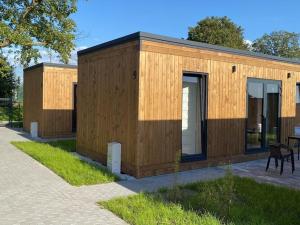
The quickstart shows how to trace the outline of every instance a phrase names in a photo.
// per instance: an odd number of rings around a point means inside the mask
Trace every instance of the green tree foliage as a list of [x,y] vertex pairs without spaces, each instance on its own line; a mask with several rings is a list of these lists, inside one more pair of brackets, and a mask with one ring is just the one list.
[[253,51],[262,53],[270,55],[285,57],[290,58],[300,58],[300,34],[284,31],[279,31],[275,32],[271,32],[273,33],[263,35],[262,37],[254,41],[253,46],[252,44]]
[[59,54],[62,62],[67,63],[71,53],[74,48],[75,30],[75,23],[69,16],[77,10],[76,4],[76,0],[0,0],[0,49],[7,47],[12,51],[16,52],[19,57],[20,62],[26,67],[32,59],[36,62],[40,56],[38,47],[44,47],[53,50]]
[[248,48],[248,45],[244,43],[243,28],[235,24],[229,18],[225,16],[226,17],[208,17],[198,22],[196,26],[189,28],[188,36],[188,40],[196,41],[210,44],[219,45],[232,48],[238,49],[242,49],[244,50]]
[[17,78],[16,78],[13,67],[9,64],[6,58],[0,55],[0,69],[1,67],[0,74],[0,98],[8,98],[12,96],[13,96],[13,92],[18,88],[19,83],[19,79]]

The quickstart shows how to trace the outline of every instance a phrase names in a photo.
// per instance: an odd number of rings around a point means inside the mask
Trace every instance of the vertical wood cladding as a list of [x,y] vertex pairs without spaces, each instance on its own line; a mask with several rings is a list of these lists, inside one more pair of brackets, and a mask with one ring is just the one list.
[[77,83],[77,69],[64,68],[48,67],[44,67],[44,74],[43,78],[44,82],[43,89],[43,112],[44,120],[43,122],[44,130],[43,136],[47,137],[62,136],[67,136],[72,135],[72,121],[73,99],[73,88],[74,83]]
[[[245,155],[245,144],[246,94],[247,78],[278,80],[282,81],[281,132],[281,139],[284,143],[288,135],[292,134],[293,130],[295,114],[295,90],[296,80],[300,78],[300,66],[267,60],[229,54],[148,41],[143,41],[140,54],[139,89],[138,141],[140,176],[163,173],[172,170],[176,157],[176,152],[181,152],[181,119],[182,77],[184,71],[208,74],[208,106],[207,165],[211,161],[218,161],[218,159],[231,158]],[[195,168],[205,163],[201,162],[182,163],[181,168]],[[293,73],[292,78],[287,78],[288,71]],[[232,68],[233,64],[237,67],[237,71],[233,73]]]
[[113,141],[119,141],[122,145],[122,170],[127,173],[136,174],[136,153],[137,103],[137,96],[138,78],[135,77],[138,71],[138,41],[125,44],[79,57],[78,100],[77,152],[86,155],[106,164],[107,144]]
[[43,122],[42,111],[43,89],[42,87],[43,83],[43,69],[44,68],[40,67],[24,72],[24,76],[23,80],[24,84],[23,106],[24,110],[23,111],[24,115],[22,116],[24,117],[23,122],[23,128],[26,132],[30,132],[30,123],[33,122],[38,122],[38,123],[40,127],[38,130],[38,135],[41,136],[42,132],[42,120]]
[[[107,152],[107,142],[116,141],[122,144],[122,171],[138,177],[160,174],[174,171],[176,155],[181,151],[182,83],[183,72],[204,73],[208,75],[208,89],[207,160],[180,164],[180,170],[191,169],[230,161],[235,162],[259,157],[264,154],[245,155],[245,129],[247,113],[246,97],[247,78],[278,80],[282,81],[281,112],[281,139],[284,143],[288,135],[292,134],[295,121],[296,106],[295,101],[295,89],[296,81],[300,79],[300,65],[296,65],[282,62],[188,47],[146,40],[131,41],[85,54],[79,55],[78,112],[77,151],[105,164]],[[232,72],[232,65],[236,66],[236,72]],[[292,73],[291,79],[286,76],[288,72]]]
[[73,84],[77,82],[77,68],[63,68],[51,66],[41,66],[31,70],[24,71],[24,128],[26,131],[30,131],[30,122],[38,122],[39,129],[38,127],[39,136],[44,137],[63,137],[72,135],[72,120],[73,98]]

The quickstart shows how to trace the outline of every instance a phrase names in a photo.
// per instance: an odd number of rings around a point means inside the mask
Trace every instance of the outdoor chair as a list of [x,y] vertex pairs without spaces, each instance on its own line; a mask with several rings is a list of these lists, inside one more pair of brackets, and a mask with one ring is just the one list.
[[294,154],[293,149],[289,147],[286,145],[279,143],[275,144],[271,144],[269,145],[270,149],[270,153],[267,164],[266,171],[268,170],[271,158],[273,158],[275,159],[275,163],[276,169],[278,166],[278,160],[282,161],[281,162],[281,164],[280,175],[283,173],[284,162],[286,158],[287,162],[289,157],[291,158],[292,172],[293,173],[295,169],[294,160]]

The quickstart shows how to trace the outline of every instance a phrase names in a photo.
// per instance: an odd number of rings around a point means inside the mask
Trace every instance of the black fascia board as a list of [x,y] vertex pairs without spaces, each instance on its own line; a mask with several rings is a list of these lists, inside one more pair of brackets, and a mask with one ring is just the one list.
[[52,67],[67,68],[75,69],[78,67],[75,65],[64,64],[54,63],[48,63],[45,62],[41,63],[28,67],[23,70],[24,72],[27,71],[35,69],[41,67]]

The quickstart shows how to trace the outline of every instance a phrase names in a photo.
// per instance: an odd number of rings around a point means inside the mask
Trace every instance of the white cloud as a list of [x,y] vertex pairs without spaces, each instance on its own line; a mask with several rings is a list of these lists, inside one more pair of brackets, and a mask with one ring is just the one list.
[[[53,52],[53,51],[42,50],[40,51],[41,57],[38,61],[38,63],[45,62],[57,63],[61,63],[60,60],[59,56],[58,54]],[[86,46],[78,46],[80,47],[76,47],[71,53],[70,59],[69,60],[69,64],[72,64],[77,65],[77,52],[86,48],[88,47]]]
[[244,44],[245,43],[249,45],[252,45],[253,43],[253,41],[249,40],[244,40]]
[[[17,59],[18,58],[18,54],[14,51],[19,50],[15,48],[10,50],[9,48],[4,48],[3,50],[2,48],[3,55],[7,58],[11,65],[13,65],[15,67],[15,71],[18,76],[22,77],[23,71],[23,67]],[[40,52],[41,57],[42,58],[38,59],[38,63],[44,62],[61,63],[60,60],[59,56],[58,54],[53,52],[51,53],[45,49],[41,47]],[[77,51],[83,50],[84,49],[88,47],[86,46],[77,46],[71,53],[71,55],[69,60],[69,64],[76,65],[77,65]],[[31,63],[31,65],[34,65],[34,63]]]
[[248,47],[251,52],[252,48],[253,41],[249,40],[244,40],[244,42]]
[[[49,51],[43,48],[41,48],[39,52],[40,52],[41,58],[38,59],[38,63],[44,62],[61,63],[60,60],[59,55],[53,51]],[[15,52],[19,49],[13,48],[14,49],[4,48],[3,50],[3,54],[8,60],[12,65],[16,67],[21,66],[19,62],[18,61],[18,54]],[[77,46],[71,53],[71,55],[69,60],[69,64],[77,64],[77,51],[83,50],[84,49],[88,47],[86,46]],[[32,65],[35,63],[31,63]]]

